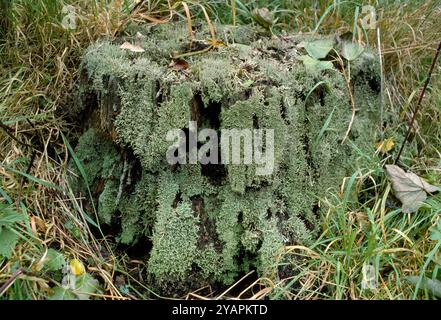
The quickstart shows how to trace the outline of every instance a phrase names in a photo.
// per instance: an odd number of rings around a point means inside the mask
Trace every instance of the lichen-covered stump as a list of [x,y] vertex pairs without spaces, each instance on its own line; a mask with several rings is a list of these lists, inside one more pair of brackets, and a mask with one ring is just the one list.
[[[280,269],[282,246],[294,244],[310,245],[318,230],[319,200],[330,190],[338,190],[344,176],[351,173],[365,152],[373,152],[376,128],[379,124],[379,83],[377,65],[372,54],[364,53],[350,65],[351,81],[357,112],[347,143],[341,144],[351,118],[351,106],[346,82],[339,65],[334,63],[334,69],[310,72],[298,58],[306,53],[300,42],[309,39],[296,36],[272,38],[248,28],[217,27],[218,36],[224,44],[207,51],[206,41],[195,41],[190,45],[185,24],[138,29],[141,34],[112,42],[101,41],[91,46],[84,57],[78,111],[87,129],[80,139],[76,149],[78,157],[83,163],[96,205],[101,224],[108,224],[119,230],[115,240],[124,244],[134,244],[142,238],[151,240],[151,249],[145,248],[151,285],[168,294],[216,283],[230,284],[240,275],[254,268],[259,274],[277,278],[296,267]],[[274,129],[274,169],[271,175],[255,175],[256,164],[190,164],[170,165],[165,158],[171,143],[166,138],[168,130],[181,129],[189,133],[189,121],[196,121],[198,129],[211,128],[220,133],[222,129]],[[87,195],[86,181],[79,179],[71,181],[76,192]],[[119,48],[124,41],[142,47],[146,52],[134,52]],[[204,29],[195,32],[195,39],[209,39],[209,33]],[[172,62],[171,57],[188,52],[194,52]],[[331,60],[331,52],[325,60]]]

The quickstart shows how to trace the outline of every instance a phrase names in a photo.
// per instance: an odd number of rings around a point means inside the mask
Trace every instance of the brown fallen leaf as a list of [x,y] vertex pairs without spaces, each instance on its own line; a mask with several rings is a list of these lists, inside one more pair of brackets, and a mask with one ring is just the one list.
[[145,52],[145,51],[142,47],[135,45],[133,45],[126,41],[119,47],[122,49],[128,50],[134,52]]
[[402,211],[405,213],[411,213],[417,211],[418,209],[427,198],[427,193],[433,193],[439,191],[439,188],[428,183],[412,172],[407,172],[395,165],[386,165],[386,173],[392,184],[392,189],[394,190],[396,197],[402,202]]
[[189,64],[186,60],[182,59],[176,59],[170,63],[169,67],[170,67],[174,70],[179,72],[185,70],[189,68]]

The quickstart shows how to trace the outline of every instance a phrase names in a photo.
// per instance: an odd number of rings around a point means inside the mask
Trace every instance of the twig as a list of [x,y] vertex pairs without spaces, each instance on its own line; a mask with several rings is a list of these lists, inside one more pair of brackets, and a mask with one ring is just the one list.
[[380,72],[380,81],[381,81],[380,85],[381,103],[380,118],[381,124],[380,122],[381,133],[381,137],[383,141],[384,139],[384,132],[383,128],[384,124],[384,82],[385,84],[384,77],[383,57],[382,53],[381,40],[380,29],[378,26],[377,31],[377,44],[379,56]]
[[399,151],[394,163],[397,164],[400,158],[402,152],[406,143],[408,140],[418,113],[419,109],[420,109],[422,100],[432,77],[432,74],[438,58],[440,54],[441,50],[441,41],[440,41],[435,55],[432,61],[432,62],[426,81],[422,90],[414,112],[412,117],[409,123],[407,132],[404,140]]
[[14,282],[16,278],[22,274],[25,274],[24,270],[21,268],[19,269],[13,273],[13,275],[4,283],[0,289],[0,297],[5,293]]
[[214,47],[213,45],[209,45],[209,46],[201,50],[197,51],[193,51],[187,52],[173,56],[172,59],[178,59],[186,57],[193,56],[199,54],[205,53],[213,49]]
[[21,141],[12,134],[11,131],[13,131],[12,129],[0,121],[0,128],[11,138],[18,143],[22,145],[31,148],[35,148],[32,145],[25,143]]

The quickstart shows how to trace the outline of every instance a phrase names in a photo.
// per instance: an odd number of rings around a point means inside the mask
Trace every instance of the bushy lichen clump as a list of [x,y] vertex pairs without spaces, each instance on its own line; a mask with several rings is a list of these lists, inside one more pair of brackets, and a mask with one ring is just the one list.
[[[260,35],[251,29],[218,27],[219,36],[225,44],[207,52],[184,56],[189,68],[170,67],[170,55],[189,51],[186,26],[176,25],[137,31],[144,35],[125,39],[145,49],[145,53],[136,53],[118,48],[120,44],[102,41],[91,46],[84,57],[84,72],[88,80],[83,87],[80,107],[91,112],[91,127],[80,139],[76,152],[85,166],[89,184],[98,204],[98,213],[104,223],[111,223],[114,217],[122,227],[118,240],[127,244],[136,243],[140,237],[147,236],[153,241],[147,265],[152,278],[162,288],[191,280],[193,285],[218,282],[229,284],[242,272],[255,268],[260,274],[277,275],[277,262],[282,246],[292,244],[310,245],[317,228],[318,199],[326,190],[339,188],[342,178],[363,158],[362,152],[373,150],[377,121],[378,95],[378,74],[371,59],[367,62],[369,68],[360,63],[353,68],[352,81],[358,112],[350,135],[351,145],[341,143],[351,115],[347,86],[340,70],[328,70],[313,74],[308,73],[296,57],[304,53],[296,37],[275,39]],[[200,128],[225,129],[274,129],[274,171],[272,175],[255,176],[255,165],[209,165],[193,164],[170,166],[166,161],[166,152],[171,143],[165,140],[167,132],[172,129],[188,130],[190,120],[196,121]],[[208,31],[202,30],[195,33],[195,39],[208,39]],[[193,50],[204,49],[203,42],[193,42]],[[78,181],[77,190],[85,192],[85,184]]]

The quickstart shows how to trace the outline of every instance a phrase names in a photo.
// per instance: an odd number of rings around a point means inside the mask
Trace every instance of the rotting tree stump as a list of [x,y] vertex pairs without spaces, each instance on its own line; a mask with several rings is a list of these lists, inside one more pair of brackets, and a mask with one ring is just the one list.
[[[119,39],[114,42],[100,41],[90,47],[84,55],[80,90],[76,113],[84,124],[85,131],[75,149],[86,170],[88,187],[80,177],[71,181],[75,191],[87,195],[87,187],[92,190],[101,224],[112,225],[116,242],[129,245],[149,241],[145,248],[150,284],[165,294],[177,294],[209,284],[230,284],[242,274],[252,269],[275,280],[296,273],[295,261],[281,255],[284,246],[295,244],[310,245],[318,231],[318,215],[325,205],[318,200],[339,189],[343,177],[353,172],[354,167],[363,160],[362,152],[373,153],[379,122],[379,74],[375,56],[367,50],[351,63],[351,85],[357,108],[357,114],[346,143],[341,144],[351,118],[351,108],[347,86],[338,63],[330,70],[308,70],[299,57],[306,54],[303,43],[312,39],[302,36],[269,37],[249,27],[217,26],[218,37],[224,44],[208,50],[207,41],[195,40],[190,43],[184,24],[138,28],[135,35]],[[166,139],[170,130],[181,129],[187,139],[194,132],[192,125],[196,125],[198,130],[213,129],[220,141],[212,141],[212,146],[220,147],[223,130],[273,130],[275,143],[266,142],[261,145],[263,151],[273,148],[274,164],[271,174],[256,175],[258,164],[204,163],[188,164],[190,145],[179,140],[178,146],[184,147],[186,163],[170,164],[165,157],[172,143]],[[119,48],[124,40],[143,48],[143,53]],[[195,31],[194,39],[209,39],[208,30]],[[219,160],[226,151],[222,149],[219,154],[209,158]],[[247,147],[245,142],[239,152],[243,156]],[[323,61],[333,61],[331,51]],[[198,141],[194,147],[199,148],[207,141]],[[278,267],[283,261],[289,266]]]

